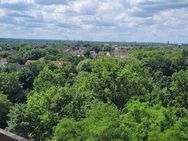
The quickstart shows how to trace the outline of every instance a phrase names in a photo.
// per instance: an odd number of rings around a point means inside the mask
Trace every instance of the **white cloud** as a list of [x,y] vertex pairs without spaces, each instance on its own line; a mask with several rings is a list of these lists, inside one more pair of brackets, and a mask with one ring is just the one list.
[[69,4],[69,9],[76,12],[76,13],[83,14],[95,14],[95,12],[97,8],[98,7],[100,2],[97,0],[81,0],[79,1],[71,1]]
[[34,3],[34,0],[1,0],[0,3],[1,4],[8,4],[21,3]]
[[[170,0],[102,0],[28,0],[1,0],[0,7],[0,26],[11,26],[15,28],[7,28],[11,31],[8,31],[4,28],[0,28],[1,32],[1,37],[17,37],[18,31],[23,32],[22,37],[39,38],[58,38],[58,34],[60,39],[68,37],[71,39],[82,39],[89,40],[87,39],[98,40],[146,40],[160,41],[169,40],[168,36],[175,41],[187,41],[188,33],[187,27],[188,23],[188,0],[174,0],[173,2]],[[177,36],[171,36],[172,33],[177,35],[181,33],[186,35],[181,38]],[[40,31],[40,35],[37,36],[37,31]],[[142,36],[143,33],[146,36]]]

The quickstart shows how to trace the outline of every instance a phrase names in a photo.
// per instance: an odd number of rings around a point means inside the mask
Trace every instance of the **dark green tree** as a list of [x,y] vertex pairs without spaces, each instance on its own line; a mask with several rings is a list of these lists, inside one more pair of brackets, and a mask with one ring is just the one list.
[[7,116],[9,112],[11,105],[12,105],[10,101],[8,100],[7,95],[5,95],[0,92],[0,128],[5,128],[7,124],[6,122],[8,118],[8,116]]
[[9,97],[7,98],[11,100],[10,101],[14,103],[17,102],[24,102],[25,100],[24,91],[23,93],[22,85],[20,83],[19,78],[17,73],[11,73],[1,72],[0,75],[0,91],[1,91]]

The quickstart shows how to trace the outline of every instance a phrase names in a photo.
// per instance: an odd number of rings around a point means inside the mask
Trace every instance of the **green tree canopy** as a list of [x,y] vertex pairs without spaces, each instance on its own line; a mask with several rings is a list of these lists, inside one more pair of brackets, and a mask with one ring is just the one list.
[[0,92],[0,128],[5,128],[7,123],[6,123],[8,112],[9,114],[9,110],[11,106],[11,102],[8,100],[7,95],[5,95]]
[[19,78],[17,73],[13,73],[1,72],[0,75],[0,91],[1,91],[5,94],[7,95],[11,102],[15,103],[16,102],[24,102],[25,96],[24,98],[24,93],[22,87],[22,85],[20,83]]

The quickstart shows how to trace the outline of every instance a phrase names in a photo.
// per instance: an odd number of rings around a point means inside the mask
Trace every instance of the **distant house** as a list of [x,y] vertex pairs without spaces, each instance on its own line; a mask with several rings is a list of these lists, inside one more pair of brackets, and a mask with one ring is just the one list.
[[95,58],[106,55],[107,56],[111,56],[110,52],[103,51],[99,51],[98,53],[94,51],[90,51],[90,54],[92,58]]
[[27,65],[31,64],[37,61],[44,61],[44,57],[39,58],[41,59],[35,60],[26,60],[28,61],[24,64]]
[[0,58],[0,65],[4,65],[8,63],[6,58]]
[[98,56],[102,56],[106,54],[104,51],[99,51],[98,54]]
[[70,62],[66,61],[52,61],[53,64],[57,65],[61,65],[70,64]]
[[[50,61],[54,64],[57,65],[61,65],[70,64],[70,62],[66,61]],[[37,61],[39,60],[27,60],[28,61],[24,64],[27,65],[31,64]],[[40,58],[42,59],[38,59],[42,61],[43,61],[43,58]],[[21,66],[20,65],[20,67],[21,67]]]
[[38,60],[26,60],[28,61],[24,64],[27,65],[32,64],[33,63],[37,61]]
[[110,55],[114,57],[126,58],[127,57],[132,57],[132,55],[125,49],[119,49],[117,47],[114,51],[110,52]]
[[97,53],[94,51],[90,51],[90,54],[92,58],[94,58],[98,57],[98,53]]
[[111,56],[109,51],[108,53],[107,51],[106,55],[109,56]]
[[84,55],[84,51],[86,51],[82,48],[68,48],[63,51],[66,53],[70,53],[71,55],[79,57]]
[[24,68],[24,65],[21,65],[17,63],[16,65],[15,63],[17,70],[20,70]]

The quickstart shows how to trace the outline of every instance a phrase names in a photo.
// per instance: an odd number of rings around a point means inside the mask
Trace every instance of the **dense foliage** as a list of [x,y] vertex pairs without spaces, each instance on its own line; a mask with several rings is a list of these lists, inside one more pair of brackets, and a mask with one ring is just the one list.
[[[0,41],[0,59],[5,60],[6,57],[7,62],[0,64],[0,127],[27,138],[36,140],[65,141],[69,140],[76,141],[90,140],[94,141],[109,140],[144,141],[183,141],[188,140],[188,47],[167,46],[158,44],[154,45],[147,44],[131,45],[131,48],[127,48],[129,45],[118,44],[118,47],[113,44],[81,42],[38,42],[34,43],[26,42]],[[113,57],[104,53],[114,52],[119,46],[124,46],[131,55],[123,57],[119,56]],[[96,57],[92,56],[92,52],[103,54]],[[75,52],[83,52],[82,55],[75,55]],[[70,49],[72,52],[65,52]]]

